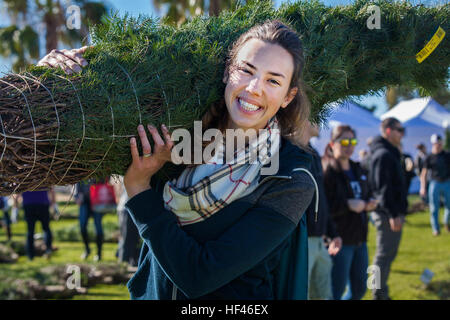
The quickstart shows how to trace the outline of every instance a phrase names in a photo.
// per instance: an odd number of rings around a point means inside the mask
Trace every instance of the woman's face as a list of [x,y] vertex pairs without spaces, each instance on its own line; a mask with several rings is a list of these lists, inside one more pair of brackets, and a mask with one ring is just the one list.
[[244,44],[238,52],[233,65],[231,66],[228,79],[224,78],[226,84],[225,93],[225,99],[229,117],[228,129],[236,129],[240,128],[244,130],[252,128],[257,130],[265,127],[270,119],[276,114],[280,107],[285,108],[292,100],[297,92],[297,88],[289,89],[294,67],[294,63],[291,54],[279,45],[267,43],[257,39],[251,39]]
[[345,160],[350,159],[354,151],[355,147],[350,143],[346,146],[342,146],[340,140],[345,139],[351,139],[355,138],[354,134],[350,131],[345,131],[337,140],[332,142],[331,146],[333,153],[335,159],[343,159]]

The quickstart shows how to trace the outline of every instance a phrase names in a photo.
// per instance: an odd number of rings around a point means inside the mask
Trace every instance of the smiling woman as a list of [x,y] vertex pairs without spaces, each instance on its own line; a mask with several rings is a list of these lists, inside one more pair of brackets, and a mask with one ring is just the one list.
[[[135,140],[131,140],[131,150],[133,161],[124,178],[124,183],[130,199],[126,205],[144,241],[138,270],[128,284],[132,299],[307,299],[307,237],[304,213],[312,198],[315,183],[307,169],[310,163],[310,155],[290,142],[286,136],[296,133],[308,115],[309,105],[299,89],[303,64],[302,46],[297,34],[284,23],[274,20],[253,27],[235,42],[229,54],[223,80],[226,85],[223,100],[209,111],[203,119],[210,127],[225,130],[264,130],[258,137],[250,141],[248,147],[236,151],[236,157],[248,161],[206,164],[186,166],[177,179],[162,184],[154,175],[166,162],[173,144],[163,125],[164,140],[154,126],[148,127],[156,146],[152,149],[143,126],[139,126],[139,135],[145,156],[140,157]],[[267,161],[248,163],[249,155],[268,146]],[[274,173],[263,179],[262,168],[276,158],[281,164]]]
[[[310,111],[310,104],[306,94],[306,86],[303,81],[304,59],[303,46],[297,36],[288,37],[281,40],[282,29],[273,32],[268,23],[258,28],[253,28],[238,38],[229,52],[223,80],[226,85],[224,100],[212,106],[203,117],[203,124],[206,130],[211,127],[217,127],[223,130],[227,125],[231,128],[254,129],[262,129],[268,122],[278,111],[277,118],[280,123],[281,135],[288,136],[296,133],[300,135],[303,122],[308,119]],[[283,46],[279,45],[279,41],[283,41]],[[286,108],[289,104],[291,108]]]
[[[286,108],[295,96],[298,89],[297,87],[289,88],[289,81],[292,76],[293,65],[293,61],[292,57],[288,51],[277,45],[270,44],[258,39],[251,39],[243,45],[236,58],[236,63],[237,66],[229,76],[225,92],[225,99],[230,120],[228,127],[235,129],[239,128],[246,129],[252,128],[256,130],[264,128],[267,123],[277,112],[279,108]],[[273,65],[271,62],[277,59],[281,60],[279,64]],[[276,72],[270,70],[274,67],[277,69]]]

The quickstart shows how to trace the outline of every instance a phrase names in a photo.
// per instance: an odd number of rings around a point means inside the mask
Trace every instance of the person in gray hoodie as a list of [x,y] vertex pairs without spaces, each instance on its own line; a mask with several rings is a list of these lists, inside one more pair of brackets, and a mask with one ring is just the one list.
[[402,229],[407,208],[407,195],[405,178],[401,162],[401,154],[399,149],[405,130],[399,120],[392,118],[385,118],[381,124],[381,136],[376,137],[371,144],[371,153],[369,169],[369,184],[374,196],[379,202],[377,208],[371,213],[372,219],[377,230],[376,243],[376,250],[373,264],[378,267],[379,273],[374,276],[379,277],[379,282],[380,286],[372,289],[373,299],[378,300],[385,300],[390,299],[387,282],[391,266],[396,256],[400,243],[402,233]]

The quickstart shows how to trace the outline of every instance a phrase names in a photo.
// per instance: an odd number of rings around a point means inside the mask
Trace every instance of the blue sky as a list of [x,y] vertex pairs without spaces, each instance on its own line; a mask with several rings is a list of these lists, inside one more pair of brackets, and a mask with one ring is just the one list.
[[[158,16],[165,13],[164,7],[161,9],[161,13],[159,15],[153,6],[153,0],[107,0],[107,2],[111,4],[113,8],[117,10],[121,13],[127,12],[133,16],[137,16],[140,14],[146,14],[154,16]],[[379,97],[375,96],[365,96],[360,102],[360,103],[369,107],[373,105],[378,106],[374,115],[379,116],[387,110],[387,106],[385,101],[384,96]],[[12,61],[9,59],[0,58],[0,72],[6,72],[10,69]],[[322,0],[323,3],[331,6],[348,4],[354,2],[347,0]],[[2,25],[7,25],[7,18],[0,11],[3,21]],[[284,0],[274,0],[277,6],[286,1]]]

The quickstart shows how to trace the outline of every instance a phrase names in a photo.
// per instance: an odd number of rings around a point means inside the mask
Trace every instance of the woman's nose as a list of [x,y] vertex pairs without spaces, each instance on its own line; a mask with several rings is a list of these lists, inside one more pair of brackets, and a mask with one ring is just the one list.
[[247,87],[246,90],[250,93],[254,95],[259,96],[261,95],[262,91],[260,80],[258,77],[253,77],[255,78],[252,78]]

